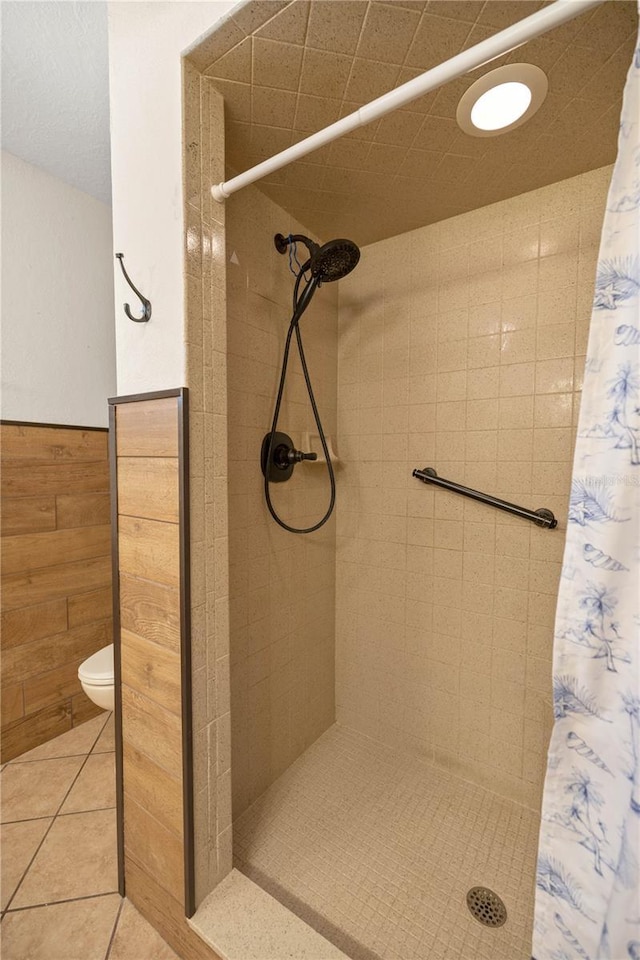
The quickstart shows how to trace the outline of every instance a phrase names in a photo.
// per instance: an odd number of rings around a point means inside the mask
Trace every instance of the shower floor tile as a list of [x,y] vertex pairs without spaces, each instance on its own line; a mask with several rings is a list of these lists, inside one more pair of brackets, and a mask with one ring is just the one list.
[[[334,725],[234,823],[235,866],[355,960],[526,960],[530,958],[538,814],[420,760],[376,742],[342,726]],[[471,916],[466,906],[466,891],[476,885],[490,886],[504,901],[509,915],[501,928],[486,928]]]

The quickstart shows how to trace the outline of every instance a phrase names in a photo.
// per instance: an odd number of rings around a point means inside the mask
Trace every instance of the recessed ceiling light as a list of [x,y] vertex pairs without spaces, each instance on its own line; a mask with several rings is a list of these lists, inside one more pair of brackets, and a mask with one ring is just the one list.
[[459,125],[464,132],[477,137],[494,136],[516,128],[528,120],[539,108],[545,99],[548,87],[547,77],[540,68],[531,64],[519,63],[505,65],[487,73],[470,86],[459,101],[456,117]]

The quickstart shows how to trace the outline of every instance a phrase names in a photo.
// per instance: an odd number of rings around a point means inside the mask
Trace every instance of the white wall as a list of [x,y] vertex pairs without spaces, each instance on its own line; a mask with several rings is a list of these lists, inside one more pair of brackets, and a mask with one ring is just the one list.
[[[125,254],[125,263],[134,282],[152,304],[153,315],[149,324],[133,324],[125,318],[119,308],[116,313],[118,395],[183,386],[185,381],[183,251],[181,54],[237,4],[222,0],[216,2],[109,3],[110,97],[114,249]],[[116,303],[129,299],[123,281],[116,276]]]
[[111,211],[109,206],[3,150],[2,154],[2,416],[6,419],[105,427],[108,422],[107,398],[115,393],[115,354]]

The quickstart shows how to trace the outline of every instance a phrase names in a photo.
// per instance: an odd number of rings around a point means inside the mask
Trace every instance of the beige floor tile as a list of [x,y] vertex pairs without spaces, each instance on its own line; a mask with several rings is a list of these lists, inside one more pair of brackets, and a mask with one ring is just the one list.
[[51,818],[10,823],[3,825],[1,831],[1,841],[2,857],[0,870],[1,880],[1,909],[5,909],[48,827],[52,823]]
[[[413,756],[380,744],[337,724],[320,737],[234,824],[234,851],[238,868],[355,960],[370,960],[372,954],[394,960],[529,960],[539,815]],[[466,907],[466,891],[477,884],[491,887],[504,899],[509,914],[502,928],[487,928],[473,918]]]
[[43,744],[29,751],[14,759],[11,764],[29,761],[88,754],[90,752],[98,737],[103,729],[108,716],[106,712]]
[[109,955],[109,960],[179,960],[177,955],[128,900],[125,900]]
[[115,810],[101,810],[93,812],[70,814],[56,819],[16,895],[12,907],[20,907],[53,902],[117,890],[116,815]]
[[7,913],[3,921],[3,960],[104,960],[121,899],[117,894],[98,898],[44,906],[34,909]]
[[114,807],[116,802],[115,791],[115,755],[111,753],[103,753],[89,756],[87,760],[62,807],[61,813],[63,814]]
[[84,761],[84,757],[66,757],[58,759],[44,760],[31,763],[9,763],[0,775],[0,781],[2,788],[2,798],[1,802],[2,822],[39,818],[56,814],[67,792]]
[[115,746],[114,741],[114,721],[113,714],[110,715],[98,740],[93,749],[92,753],[97,753],[110,752],[114,751]]

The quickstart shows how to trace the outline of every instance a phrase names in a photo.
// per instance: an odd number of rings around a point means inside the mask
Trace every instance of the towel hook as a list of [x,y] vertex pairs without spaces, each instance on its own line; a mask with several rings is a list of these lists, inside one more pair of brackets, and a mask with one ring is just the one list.
[[151,317],[152,309],[151,302],[142,295],[132,282],[125,268],[123,260],[124,255],[121,253],[116,253],[115,256],[119,261],[126,281],[141,301],[143,308],[143,316],[139,317],[133,316],[128,303],[123,304],[125,313],[129,319],[135,322],[148,322]]

